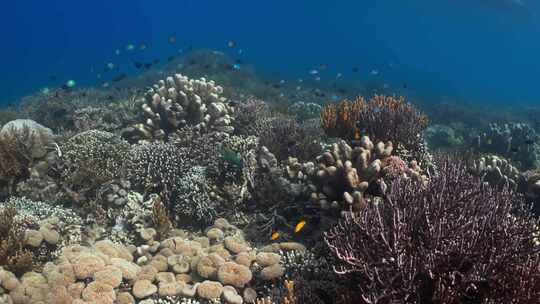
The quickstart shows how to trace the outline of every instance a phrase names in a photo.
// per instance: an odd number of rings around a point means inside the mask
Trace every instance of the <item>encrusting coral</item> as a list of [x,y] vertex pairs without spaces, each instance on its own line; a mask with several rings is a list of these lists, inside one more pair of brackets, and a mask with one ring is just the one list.
[[223,95],[223,88],[203,78],[194,80],[180,74],[176,74],[160,81],[147,92],[144,103],[142,107],[146,120],[142,123],[133,126],[131,137],[142,139],[166,139],[173,132],[185,126],[194,126],[199,132],[216,131],[230,133],[234,130],[231,124],[234,109]]

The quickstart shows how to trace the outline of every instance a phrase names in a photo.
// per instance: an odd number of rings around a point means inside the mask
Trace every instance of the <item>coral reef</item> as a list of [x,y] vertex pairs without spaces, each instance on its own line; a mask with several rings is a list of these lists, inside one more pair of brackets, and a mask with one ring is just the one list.
[[425,188],[420,189],[410,180],[400,179],[391,185],[382,203],[369,205],[357,213],[350,213],[335,227],[325,235],[326,242],[343,264],[336,266],[337,273],[354,275],[360,282],[357,287],[361,294],[361,303],[384,303],[403,300],[424,303],[439,301],[443,303],[465,302],[528,303],[536,301],[539,295],[540,270],[538,266],[539,254],[533,238],[538,228],[518,196],[507,188],[500,190],[484,185],[479,178],[468,175],[464,164],[448,159],[439,164],[439,175],[432,178]]
[[154,142],[156,143],[147,143],[135,145],[129,152],[125,166],[127,176],[130,177],[134,187],[144,193],[156,193],[160,195],[164,201],[165,204],[170,210],[175,198],[177,191],[177,181],[181,179],[186,169],[181,160],[185,158],[181,151],[171,144]]
[[212,222],[216,215],[216,210],[218,210],[218,206],[216,206],[216,200],[212,199],[209,194],[210,190],[208,185],[212,184],[208,181],[206,174],[206,170],[204,167],[196,166],[183,173],[182,177],[177,180],[176,191],[177,195],[174,199],[175,203],[172,209],[177,221],[183,220],[184,221],[189,220],[208,223]]
[[81,204],[96,197],[99,186],[105,183],[122,176],[122,170],[124,162],[130,149],[130,145],[118,136],[108,132],[95,130],[90,130],[78,134],[72,137],[60,145],[61,157],[62,162],[57,164],[61,173],[62,187],[71,201]]
[[522,170],[526,170],[538,167],[539,163],[538,159],[539,155],[538,136],[534,130],[529,125],[520,123],[510,123],[502,125],[493,123],[474,139],[473,146],[478,152],[485,153],[490,153],[499,155],[511,160]]
[[431,125],[425,130],[424,135],[426,139],[428,146],[432,149],[455,149],[463,145],[465,139],[461,135],[457,133],[455,129],[448,125],[434,124],[436,125]]
[[289,106],[288,112],[292,115],[297,119],[301,121],[318,118],[322,110],[323,109],[321,105],[310,102],[306,102],[298,101]]
[[2,127],[0,131],[0,138],[14,138],[21,146],[23,150],[18,153],[26,154],[35,159],[43,158],[47,153],[47,148],[51,148],[51,146],[54,142],[54,136],[51,130],[39,124],[32,120],[17,119],[9,122]]
[[352,207],[356,211],[360,210],[367,205],[366,194],[379,196],[383,195],[388,187],[388,182],[396,178],[405,176],[419,182],[419,186],[426,183],[427,178],[413,161],[409,167],[406,162],[392,155],[393,147],[391,142],[386,143],[380,142],[375,145],[366,135],[359,140],[359,145],[353,148],[343,141],[333,144],[331,149],[325,152],[317,158],[317,166],[314,174],[314,185],[311,189],[317,189],[311,193],[311,200],[323,209],[347,210]]
[[[68,90],[62,89],[56,89],[46,93],[39,93],[23,98],[20,105],[19,117],[29,118],[59,133],[65,131],[83,131],[86,127],[108,131],[112,131],[109,127],[116,127],[124,126],[128,123],[133,123],[134,116],[138,115],[139,105],[137,105],[137,111],[133,110],[133,105],[137,103],[136,98],[139,94],[139,89],[134,88],[124,89],[106,90],[86,88]],[[97,111],[104,115],[98,116]],[[94,118],[96,121],[89,121]]]
[[[165,239],[160,242],[149,236],[143,245],[127,247],[107,240],[98,241],[92,246],[73,245],[63,248],[57,262],[45,264],[41,273],[29,272],[22,276],[20,280],[9,271],[0,268],[0,283],[11,301],[35,303],[42,301],[53,303],[63,303],[80,300],[104,303],[158,301],[149,303],[164,303],[160,298],[168,298],[177,301],[199,301],[221,299],[227,303],[237,303],[250,302],[249,298],[257,297],[257,292],[252,288],[264,283],[264,273],[272,273],[272,279],[276,279],[283,274],[279,254],[269,253],[263,248],[251,248],[242,237],[240,230],[223,219],[217,219],[213,225],[207,229],[206,236],[176,232],[177,236]],[[296,247],[290,244],[290,248]]]
[[142,123],[133,126],[132,134],[127,136],[143,139],[166,139],[170,133],[189,125],[194,126],[198,131],[205,132],[214,130],[222,132],[231,133],[234,129],[231,125],[233,108],[222,95],[223,89],[212,81],[208,81],[204,78],[194,80],[180,74],[177,74],[162,80],[147,92],[145,98],[146,102],[142,107],[146,120]]
[[270,117],[256,121],[254,127],[256,131],[254,134],[260,138],[260,144],[267,147],[281,161],[285,161],[289,157],[295,157],[303,161],[307,161],[312,159],[318,155],[322,150],[320,143],[321,135],[321,131],[318,125],[318,120],[314,123],[310,122],[299,123],[291,117],[280,115],[278,116]]
[[469,172],[480,177],[482,181],[484,181],[494,186],[504,186],[509,187],[515,190],[517,186],[517,184],[520,174],[519,170],[513,166],[509,161],[501,157],[494,155],[485,155],[469,164]]
[[272,112],[269,104],[262,100],[252,96],[248,96],[243,102],[239,102],[236,106],[236,110],[234,114],[235,120],[234,118],[233,125],[236,133],[240,135],[255,135],[257,131],[256,123],[271,116]]
[[0,265],[5,267],[16,274],[20,275],[33,269],[34,265],[33,256],[31,252],[25,249],[25,237],[24,228],[16,221],[17,211],[14,207],[10,207],[0,209]]
[[532,210],[535,215],[540,216],[540,170],[530,170],[520,174],[517,181],[517,188],[519,192],[523,193],[527,201],[532,204]]
[[416,160],[420,162],[424,160],[425,149],[422,135],[428,123],[427,117],[419,111],[410,103],[406,102],[404,98],[398,98],[380,95],[376,95],[367,102],[360,96],[352,102],[345,100],[338,105],[334,104],[328,104],[321,113],[321,119],[323,128],[327,135],[333,137],[338,137],[347,140],[358,140],[362,136],[366,135],[376,141],[392,142],[397,149],[407,151]]
[[29,156],[24,154],[20,153],[18,144],[15,138],[0,138],[0,190],[8,195],[15,192],[16,184],[21,180],[29,176],[29,168],[31,160]]
[[8,194],[15,194],[17,184],[34,173],[34,169],[39,170],[48,165],[43,161],[49,152],[54,149],[54,136],[51,130],[31,120],[26,120],[18,119],[9,122],[2,127],[0,131],[0,186],[5,182]]
[[[108,88],[56,88],[26,97],[19,106],[0,113],[0,245],[0,303],[20,304],[67,303],[215,304],[392,303],[536,303],[540,294],[540,234],[537,217],[540,213],[540,174],[537,167],[538,139],[532,126],[538,126],[533,109],[504,114],[470,115],[466,107],[422,105],[436,114],[436,124],[428,127],[426,116],[403,98],[377,95],[366,101],[361,97],[335,104],[326,104],[366,92],[351,92],[342,81],[327,84],[308,78],[295,81],[258,77],[248,65],[219,52],[206,50],[171,58],[157,68],[145,68],[141,75],[112,82]],[[424,143],[424,136],[432,149],[439,149],[437,169]],[[489,122],[521,121],[530,123],[493,124],[471,141]],[[464,162],[447,157],[455,149]],[[366,91],[381,85],[366,83]]]

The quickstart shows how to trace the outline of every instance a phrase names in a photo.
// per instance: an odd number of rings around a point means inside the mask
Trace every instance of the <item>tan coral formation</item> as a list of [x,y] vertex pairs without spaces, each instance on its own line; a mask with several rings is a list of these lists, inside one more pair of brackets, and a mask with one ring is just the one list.
[[367,136],[363,136],[359,141],[357,146],[353,147],[343,140],[333,144],[331,148],[317,158],[317,168],[314,178],[316,191],[312,192],[311,197],[312,201],[318,204],[322,209],[339,208],[346,210],[350,207],[354,210],[359,210],[367,203],[365,193],[369,190],[375,194],[383,194],[386,190],[388,180],[399,176],[416,179],[423,183],[427,180],[414,160],[409,166],[398,158],[392,155],[393,147],[391,142],[374,144]]
[[142,109],[146,120],[142,123],[134,125],[133,130],[135,137],[142,139],[164,139],[171,133],[185,126],[192,126],[200,132],[213,131],[230,133],[235,129],[231,126],[234,109],[223,95],[223,88],[212,81],[204,78],[192,79],[180,74],[176,74],[156,83],[146,94]]
[[514,189],[516,188],[520,173],[518,169],[511,164],[512,163],[503,157],[495,155],[485,155],[473,161],[469,165],[469,171],[478,176],[484,181],[494,186],[501,186],[506,185]]

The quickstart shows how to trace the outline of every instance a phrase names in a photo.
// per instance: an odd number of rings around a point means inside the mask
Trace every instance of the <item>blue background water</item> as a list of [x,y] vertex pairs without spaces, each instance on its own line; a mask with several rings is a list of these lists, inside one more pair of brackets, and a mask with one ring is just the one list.
[[[242,48],[242,59],[255,65],[256,69],[287,79],[308,77],[308,71],[323,63],[329,66],[321,76],[323,81],[333,79],[339,71],[345,78],[360,84],[388,84],[391,90],[426,100],[464,100],[482,103],[534,103],[540,100],[540,92],[537,88],[540,69],[540,23],[536,14],[540,8],[540,4],[521,0],[449,0],[431,1],[409,0],[333,1],[299,0],[245,1],[241,0],[223,1],[191,0],[187,1],[99,0],[88,1],[40,0],[18,1],[5,1],[0,18],[1,47],[0,52],[0,102],[8,102],[46,86],[55,87],[72,78],[80,85],[91,85],[97,83],[96,74],[103,73],[104,78],[117,76],[111,72],[102,73],[107,62],[115,63],[123,71],[133,73],[132,60],[164,59],[186,47],[219,49],[230,53]],[[125,52],[125,46],[131,43],[138,47],[142,42],[149,47],[144,51]],[[233,40],[238,44],[235,50],[226,49],[227,40]],[[168,43],[168,37],[174,36],[178,39],[175,44]],[[359,67],[358,74],[351,71],[352,67]],[[121,49],[121,55],[115,55],[115,49]],[[372,70],[380,71],[378,75],[371,75]],[[49,79],[54,74],[58,80]]]

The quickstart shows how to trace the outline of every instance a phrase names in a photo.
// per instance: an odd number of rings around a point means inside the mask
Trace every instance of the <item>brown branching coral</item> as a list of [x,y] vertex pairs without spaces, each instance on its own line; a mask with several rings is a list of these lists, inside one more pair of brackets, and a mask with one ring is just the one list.
[[29,154],[23,153],[22,149],[23,147],[17,138],[9,136],[0,136],[0,184],[7,183],[8,192],[11,193],[15,191],[15,187],[18,181],[29,176],[29,167],[31,162],[31,158]]
[[464,164],[448,159],[440,163],[438,176],[433,177],[425,188],[420,188],[409,180],[400,180],[393,183],[381,204],[371,204],[357,213],[351,213],[325,235],[325,241],[342,263],[335,268],[338,273],[351,275],[359,281],[358,288],[362,295],[358,303],[535,303],[540,295],[540,252],[533,239],[538,231],[536,222],[525,208],[520,197],[507,188],[497,189],[483,183],[480,178],[469,175]]
[[34,266],[34,262],[32,253],[24,248],[25,238],[23,229],[16,223],[15,218],[17,211],[14,207],[7,207],[0,210],[0,265],[17,274],[21,274],[32,269]]
[[172,224],[169,219],[168,212],[165,206],[162,202],[158,195],[154,197],[152,212],[152,220],[156,229],[158,238],[162,239],[166,238],[169,232],[172,228]]
[[330,104],[325,107],[321,113],[321,119],[323,128],[328,136],[341,138],[349,141],[354,140],[358,140],[362,136],[366,135],[376,141],[391,141],[397,149],[402,149],[410,153],[412,157],[420,161],[421,155],[425,153],[423,141],[421,134],[428,124],[428,120],[426,116],[419,111],[410,103],[406,102],[403,97],[398,98],[390,96],[376,95],[367,102],[361,96],[352,102],[346,100],[338,104]]

